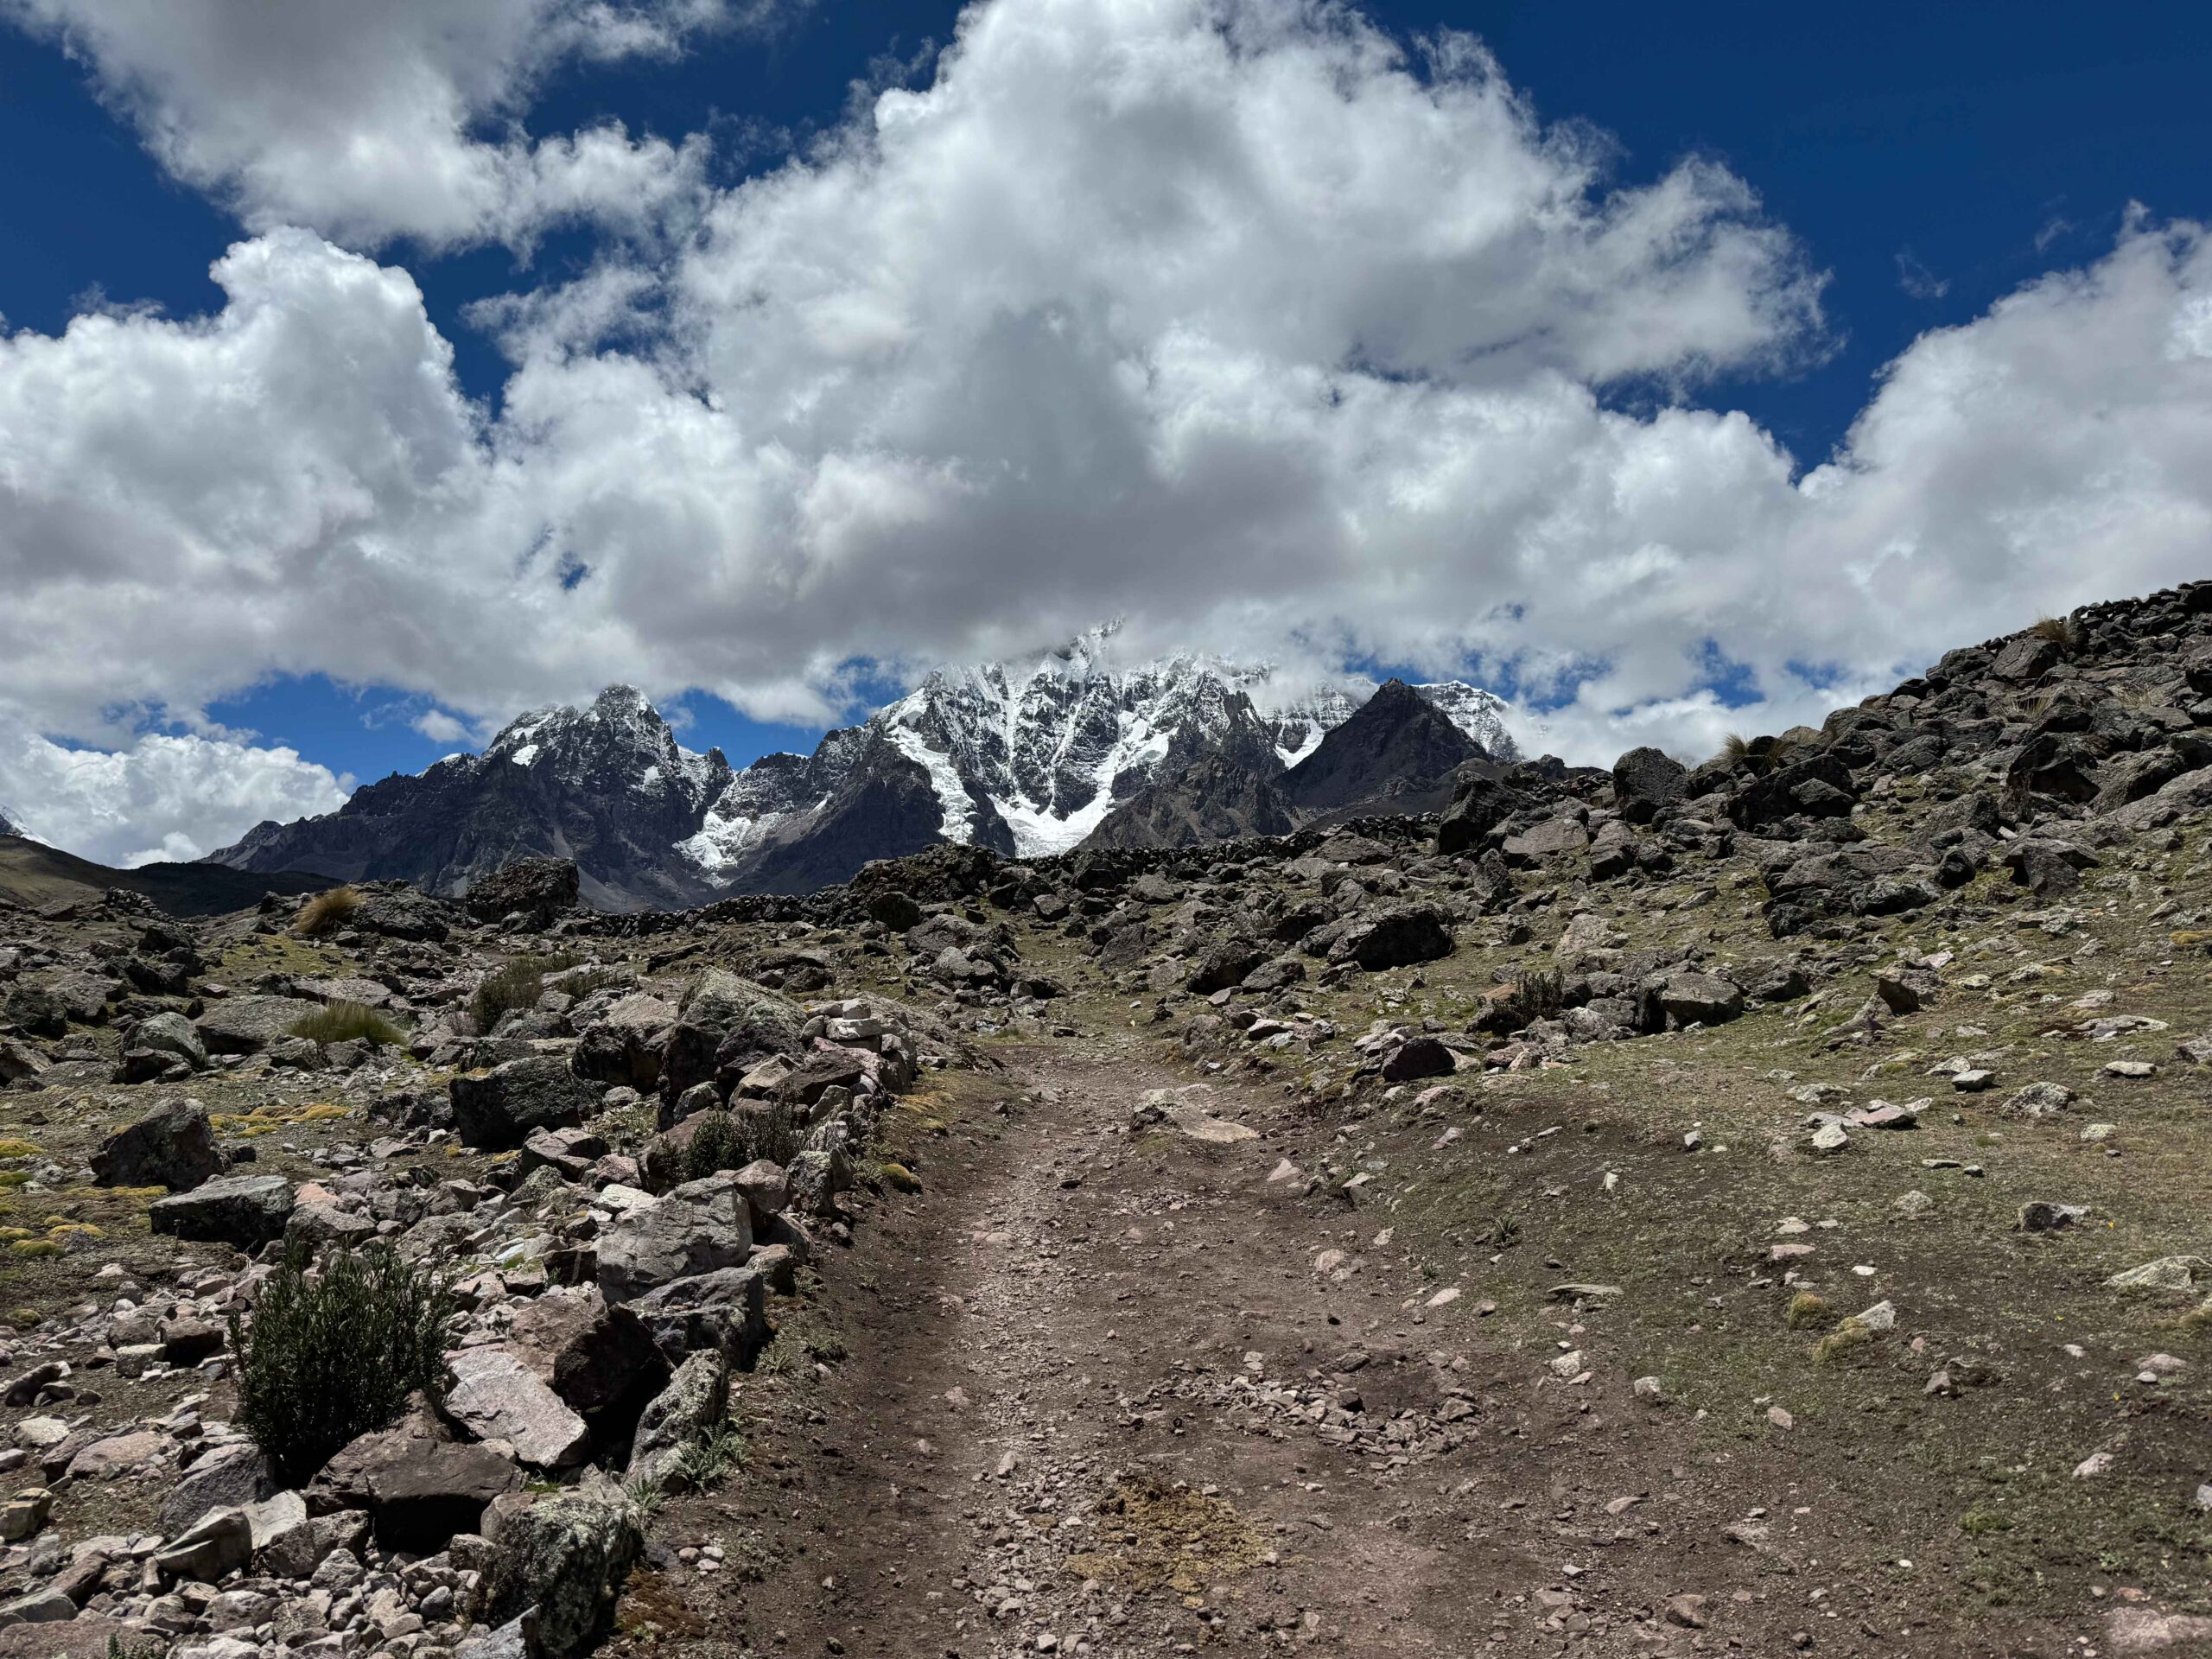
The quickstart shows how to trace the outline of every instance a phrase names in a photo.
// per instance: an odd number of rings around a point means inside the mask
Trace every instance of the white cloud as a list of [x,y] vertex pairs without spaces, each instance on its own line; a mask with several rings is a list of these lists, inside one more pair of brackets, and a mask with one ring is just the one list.
[[459,743],[473,738],[471,728],[464,721],[440,709],[433,708],[422,714],[410,722],[411,728],[433,741],[442,743]]
[[264,817],[283,820],[336,810],[351,791],[352,779],[338,779],[325,767],[307,762],[292,748],[261,748],[224,740],[157,734],[143,736],[127,748],[108,751],[69,748],[33,735],[0,741],[0,797],[19,803],[17,819],[27,836],[106,864],[128,868],[159,860],[190,861],[231,842]]
[[705,144],[632,137],[617,124],[532,141],[520,118],[544,77],[567,62],[674,58],[698,35],[766,14],[769,0],[0,0],[0,16],[60,43],[89,67],[104,98],[137,126],[154,155],[176,176],[232,205],[251,229],[300,223],[358,246],[405,235],[436,246],[494,239],[525,244],[545,225],[584,218],[635,234],[690,198],[699,187]]
[[[697,686],[765,717],[822,717],[842,698],[854,657],[915,664],[1027,649],[1117,614],[1131,646],[1182,645],[1512,674],[1548,701],[1559,744],[1585,760],[1645,740],[1708,749],[1721,729],[1786,726],[2044,611],[2200,575],[2212,522],[2212,245],[2201,227],[2133,219],[2106,257],[2028,286],[1970,323],[1925,334],[1889,366],[1840,453],[1800,461],[1742,414],[1696,405],[1707,377],[1796,364],[1824,350],[1817,275],[1737,178],[1706,162],[1621,188],[1591,139],[1541,124],[1477,48],[1447,40],[1414,66],[1344,10],[1303,0],[998,0],[970,9],[929,87],[888,92],[815,151],[720,197],[672,265],[611,257],[586,283],[487,308],[518,359],[497,421],[464,399],[411,277],[291,229],[251,238],[215,267],[227,304],[202,321],[105,315],[0,345],[0,693],[46,732],[120,741],[139,706],[179,715],[270,673],[315,671],[423,696],[460,724],[630,678],[663,696]],[[1717,657],[1766,702],[1730,711],[1710,691]]]

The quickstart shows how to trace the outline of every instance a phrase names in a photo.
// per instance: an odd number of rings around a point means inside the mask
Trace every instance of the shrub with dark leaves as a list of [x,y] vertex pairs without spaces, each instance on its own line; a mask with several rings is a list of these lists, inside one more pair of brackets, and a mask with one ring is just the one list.
[[710,1110],[701,1114],[686,1147],[684,1171],[687,1179],[696,1179],[725,1170],[741,1169],[760,1159],[787,1166],[804,1141],[804,1125],[785,1107],[770,1106],[745,1111]]
[[458,1306],[445,1277],[430,1267],[410,1264],[385,1246],[334,1255],[314,1271],[307,1250],[294,1248],[259,1289],[250,1325],[234,1311],[228,1322],[238,1385],[237,1418],[289,1486],[302,1484],[351,1440],[393,1421],[410,1392],[438,1391],[447,1327]]

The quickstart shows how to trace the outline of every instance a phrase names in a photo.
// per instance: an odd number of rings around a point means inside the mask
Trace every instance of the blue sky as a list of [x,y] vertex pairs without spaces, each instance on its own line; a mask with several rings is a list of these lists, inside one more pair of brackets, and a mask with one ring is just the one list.
[[[580,405],[587,394],[548,370],[544,385],[514,383],[515,358],[559,359],[559,374],[649,356],[687,399],[656,431],[702,413],[752,415],[733,433],[700,436],[697,452],[745,452],[725,487],[676,524],[702,539],[649,574],[644,554],[602,552],[607,485],[562,498],[571,505],[534,527],[511,499],[452,534],[478,544],[512,532],[506,563],[529,575],[534,550],[556,542],[588,575],[569,608],[559,666],[467,669],[453,641],[418,641],[404,613],[375,649],[312,652],[265,643],[291,624],[273,620],[226,658],[219,653],[164,673],[160,634],[97,715],[92,694],[60,673],[0,686],[0,722],[10,716],[75,747],[127,748],[134,725],[186,736],[225,729],[248,746],[363,779],[418,767],[461,743],[445,732],[457,720],[480,725],[613,670],[669,697],[695,747],[717,742],[739,763],[771,747],[804,746],[854,687],[840,677],[855,658],[900,658],[907,673],[939,654],[1042,642],[1023,637],[1109,610],[1135,612],[1135,637],[1166,641],[1180,615],[1208,623],[1185,644],[1312,645],[1333,664],[1459,673],[1530,689],[1539,702],[1576,695],[1597,717],[1631,709],[1654,721],[1688,718],[1716,701],[1773,702],[1876,682],[1894,665],[1883,653],[1940,641],[2011,613],[1999,606],[1942,597],[2018,580],[2020,607],[2090,596],[2088,549],[1961,554],[1926,607],[1937,613],[1910,641],[1888,642],[1878,620],[1855,637],[1780,626],[1788,588],[1719,607],[1745,585],[1685,575],[1709,547],[1801,533],[1760,499],[1724,531],[1707,527],[1732,510],[1704,505],[1693,529],[1648,531],[1643,522],[1550,525],[1523,546],[1522,517],[1507,525],[1471,511],[1468,550],[1445,550],[1449,524],[1414,547],[1310,547],[1304,520],[1277,519],[1298,471],[1128,514],[1103,417],[1073,398],[1041,410],[1026,401],[1015,429],[1057,428],[1050,457],[1010,456],[998,437],[979,441],[969,423],[1002,418],[972,386],[960,409],[918,441],[910,431],[898,452],[938,457],[936,467],[868,480],[868,514],[887,513],[904,541],[891,537],[884,564],[855,578],[844,614],[880,598],[887,613],[868,626],[790,617],[760,623],[741,647],[707,638],[723,616],[734,636],[762,607],[753,596],[839,580],[858,555],[829,551],[796,574],[772,552],[733,556],[695,608],[651,595],[721,557],[734,537],[772,542],[791,510],[765,508],[757,523],[699,526],[717,504],[756,488],[766,414],[744,407],[749,364],[777,357],[781,338],[727,308],[691,334],[636,346],[635,335],[766,250],[797,260],[796,239],[836,211],[827,181],[838,166],[888,191],[888,164],[820,160],[878,89],[898,84],[954,104],[931,51],[952,40],[960,9],[949,3],[829,3],[772,8],[715,27],[671,24],[667,48],[625,56],[597,48],[553,55],[477,110],[465,138],[522,133],[524,145],[620,122],[627,137],[696,146],[668,220],[648,232],[610,229],[612,209],[548,215],[519,232],[423,232],[296,173],[282,189],[257,183],[247,162],[260,144],[274,154],[302,148],[271,116],[270,130],[210,138],[199,150],[193,123],[224,105],[219,60],[196,69],[205,84],[166,84],[159,44],[137,58],[99,0],[3,0],[0,23],[0,315],[20,338],[60,336],[73,318],[103,307],[138,313],[127,344],[168,350],[187,331],[226,313],[237,292],[210,277],[232,245],[302,221],[305,242],[283,250],[300,266],[345,256],[374,259],[451,353],[452,388],[485,425],[474,438],[420,440],[467,446],[467,464],[487,474],[504,458],[519,476],[540,463],[546,411]],[[2117,294],[2129,238],[2167,236],[2212,214],[2212,15],[2196,8],[1863,4],[1846,22],[1816,9],[1714,3],[1694,8],[1589,3],[1371,4],[1362,48],[1408,48],[1402,70],[1414,98],[1456,72],[1416,43],[1463,30],[1495,54],[1497,69],[1541,125],[1516,150],[1465,153],[1470,168],[1557,165],[1555,147],[1604,155],[1597,181],[1570,181],[1569,195],[1601,205],[1612,192],[1683,188],[1700,199],[1684,219],[1687,254],[1587,259],[1591,288],[1554,317],[1526,295],[1507,293],[1515,325],[1497,340],[1411,342],[1389,385],[1515,391],[1549,399],[1563,378],[1650,443],[1669,433],[1671,411],[1700,421],[1698,454],[1746,431],[1784,458],[1781,475],[1742,488],[1785,492],[1794,479],[1837,456],[1854,423],[1888,385],[1955,384],[1931,353],[1918,378],[1885,371],[1932,329],[1960,328],[1997,348],[1991,308],[2055,274],[2090,272]],[[1489,584],[1536,572],[1566,535],[1613,577],[1674,583],[1662,629],[1676,668],[1637,668],[1652,646],[1566,618],[1544,632],[1541,607],[1510,638],[1480,620]],[[475,308],[499,297],[585,293],[610,271],[655,295],[621,328],[503,332]],[[1255,545],[1265,571],[1310,595],[1299,613],[1255,620],[1229,576],[1187,601],[1156,593],[1179,560],[1224,567]],[[118,473],[104,425],[60,459],[41,456],[53,496],[153,499],[148,472]],[[1469,566],[1467,616],[1413,625],[1353,613],[1346,593],[1400,587],[1413,608],[1433,610],[1421,575],[1459,558]],[[146,521],[149,564],[173,569],[187,547],[228,569],[254,557],[200,518],[183,530],[133,505],[102,534],[127,537]],[[1447,319],[1481,308],[1496,296],[1478,285],[1547,282],[1558,257],[1585,258],[1584,245],[1523,265],[1500,255],[1452,265],[1437,303]],[[981,518],[938,512],[927,492],[957,473],[969,495],[987,479],[1068,468],[1058,487]],[[1905,486],[1862,492],[1872,505],[1853,511],[1853,534],[1910,537],[1924,561],[1934,536],[1924,503],[1899,506]],[[751,213],[734,191],[798,156],[824,201]],[[1271,30],[1254,64],[1320,43],[1351,51],[1341,28],[1301,37],[1287,0],[1236,0]],[[1152,304],[1164,317],[1140,343],[1157,354],[1196,326],[1249,346],[1236,321],[1172,315],[1187,296],[1119,296],[1123,311]],[[1001,146],[1019,119],[1018,89],[991,81],[980,49],[967,86],[1000,124],[980,128]],[[327,541],[302,543],[283,585],[354,580]],[[378,496],[377,534],[388,547],[419,533],[421,502]],[[1368,350],[1265,341],[1271,356],[1340,370]],[[981,10],[1071,30],[1050,0],[994,0]],[[1034,572],[1039,597],[987,611],[971,598],[963,609],[960,581],[989,595]],[[963,547],[1018,535],[1026,550],[1014,564],[963,566]],[[2195,283],[2195,247],[2170,247],[2158,258],[2184,309]],[[1048,273],[1046,288],[1079,298],[1124,273]],[[2141,567],[2113,573],[2122,584],[2163,578],[2187,560],[2164,546]],[[895,399],[936,384],[923,371],[887,370],[880,396]],[[810,508],[849,475],[812,454]],[[0,544],[0,558],[29,569],[56,555],[26,540]],[[571,613],[605,588],[620,629]],[[1094,583],[1085,571],[1127,556],[1127,588]],[[425,421],[467,421],[448,408],[394,417],[410,435]],[[1904,465],[1869,451],[1846,470],[1868,477]],[[245,377],[230,396],[275,407],[277,394]],[[41,787],[0,767],[0,800]],[[1376,234],[1419,241],[1419,219],[1388,220]],[[487,648],[512,630],[495,610],[480,620]],[[927,317],[934,296],[901,292],[910,317]],[[1076,179],[1064,188],[1110,196],[1119,181]],[[1395,326],[1388,308],[1360,314],[1370,333]],[[557,20],[565,0],[512,0]],[[997,323],[981,323],[970,347],[995,349]],[[1315,504],[1314,523],[1346,518],[1342,503]],[[795,299],[785,334],[820,315]],[[1758,467],[1756,444],[1715,474]],[[1448,168],[1455,152],[1448,133],[1427,161]],[[1253,309],[1274,302],[1268,281],[1254,278]],[[563,449],[561,491],[585,462]],[[1984,523],[2017,513],[2009,498],[1982,512]],[[1065,569],[1034,549],[1070,543]],[[1726,661],[1729,671],[1700,678],[1699,661]],[[1679,451],[1631,469],[1684,465]]]

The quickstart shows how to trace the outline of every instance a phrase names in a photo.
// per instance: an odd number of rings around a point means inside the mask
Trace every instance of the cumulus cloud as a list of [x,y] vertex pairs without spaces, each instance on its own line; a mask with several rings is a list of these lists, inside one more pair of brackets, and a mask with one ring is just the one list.
[[407,236],[435,246],[495,239],[524,244],[550,223],[582,218],[636,233],[689,199],[699,187],[705,143],[632,137],[616,124],[532,141],[520,118],[543,78],[563,64],[676,57],[696,35],[766,15],[770,0],[0,0],[0,15],[61,44],[89,68],[103,97],[137,127],[155,156],[176,177],[217,195],[255,229],[298,223],[360,246]]
[[2201,574],[2212,504],[2212,243],[2202,226],[2134,218],[2096,263],[2032,283],[1971,322],[1925,334],[1889,365],[1835,454],[1796,457],[1744,414],[1700,403],[1712,377],[1784,371],[1826,350],[1818,269],[1738,177],[1697,160],[1627,185],[1581,129],[1546,126],[1474,42],[1446,37],[1414,54],[1322,0],[988,0],[969,10],[928,86],[886,91],[810,152],[719,196],[673,255],[605,260],[587,281],[484,308],[516,362],[496,419],[463,397],[412,278],[300,230],[267,230],[217,264],[226,307],[200,321],[109,314],[0,343],[0,692],[45,732],[121,742],[138,709],[178,716],[269,673],[315,671],[416,694],[470,722],[626,678],[664,697],[698,687],[770,719],[840,713],[859,658],[898,670],[1037,647],[1115,614],[1132,650],[1191,645],[1326,664],[1372,660],[1517,685],[1566,753],[1599,760],[1637,741],[1708,749],[1723,729],[1787,726],[2035,614]]
[[412,728],[434,741],[450,744],[460,743],[471,738],[472,731],[467,723],[445,711],[433,708],[422,714],[410,722]]
[[25,835],[101,862],[128,868],[159,860],[190,861],[227,843],[264,818],[287,819],[334,810],[343,803],[353,783],[286,748],[261,748],[226,739],[156,734],[143,736],[127,748],[106,751],[68,747],[33,735],[0,743],[0,798],[17,802],[16,819]]

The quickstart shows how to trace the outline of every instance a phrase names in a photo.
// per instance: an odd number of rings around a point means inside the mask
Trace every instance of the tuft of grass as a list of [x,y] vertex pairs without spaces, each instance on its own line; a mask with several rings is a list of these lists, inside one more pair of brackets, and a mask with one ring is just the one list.
[[501,1020],[512,1013],[534,1007],[544,991],[546,976],[577,964],[574,956],[539,955],[516,957],[486,975],[478,987],[472,1002],[472,1012],[479,1035],[491,1035]]
[[2082,637],[2080,626],[2071,618],[2046,615],[2038,618],[2031,626],[2028,632],[2056,645],[2063,652],[2070,654],[2080,646]]
[[237,1378],[237,1417],[288,1485],[304,1484],[335,1452],[359,1435],[390,1424],[412,1391],[439,1392],[446,1329],[459,1307],[447,1278],[433,1268],[412,1266],[385,1247],[334,1255],[317,1273],[309,1273],[309,1252],[292,1248],[258,1291],[250,1326],[233,1311],[227,1324]]
[[364,896],[355,888],[349,885],[331,888],[310,897],[300,910],[292,925],[291,931],[301,938],[319,938],[338,931],[348,922],[364,902]]
[[1724,735],[1720,749],[1715,758],[1725,760],[1732,763],[1741,762],[1748,757],[1750,750],[1749,741],[1740,734],[1732,732]]
[[293,1023],[289,1034],[326,1045],[360,1039],[378,1048],[404,1043],[405,1033],[394,1022],[380,1012],[360,1004],[341,1001],[333,1002]]
[[1785,1321],[1789,1328],[1795,1330],[1822,1329],[1834,1323],[1836,1317],[1831,1306],[1823,1298],[1809,1291],[1801,1291],[1793,1296],[1785,1313]]

